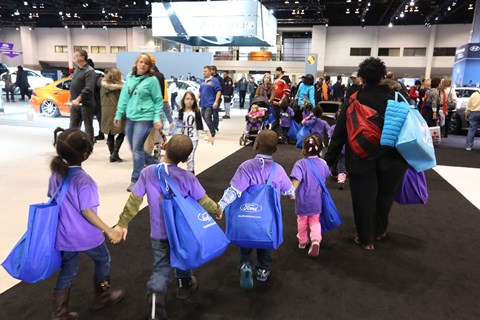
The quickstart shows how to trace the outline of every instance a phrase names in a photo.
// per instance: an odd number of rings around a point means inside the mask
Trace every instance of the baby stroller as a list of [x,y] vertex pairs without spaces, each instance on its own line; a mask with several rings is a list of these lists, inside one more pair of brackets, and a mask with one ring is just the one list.
[[266,98],[262,96],[257,96],[259,97],[254,98],[250,104],[249,113],[252,105],[256,105],[260,108],[258,109],[263,111],[263,116],[255,118],[255,124],[252,123],[252,118],[248,115],[245,116],[246,122],[246,126],[239,141],[240,145],[246,146],[250,141],[254,141],[261,130],[265,129],[265,120],[268,115],[268,112],[270,104]]

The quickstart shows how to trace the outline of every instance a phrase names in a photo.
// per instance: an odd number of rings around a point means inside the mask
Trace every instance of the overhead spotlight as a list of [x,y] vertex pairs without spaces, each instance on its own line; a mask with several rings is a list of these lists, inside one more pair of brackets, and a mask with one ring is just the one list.
[[347,3],[351,3],[351,0],[346,0]]
[[149,5],[150,4],[149,1],[145,1],[145,5]]
[[269,11],[270,14],[273,14],[274,12],[273,8],[272,10],[271,8]]
[[473,4],[472,3],[468,5],[470,6],[466,9],[470,10],[473,10]]
[[368,1],[367,6],[370,7],[371,5],[370,1],[369,3]]
[[451,7],[449,6],[448,5],[447,11],[451,11]]
[[388,26],[390,28],[394,27],[393,26],[393,24],[391,21]]
[[35,29],[33,27],[29,27],[30,32],[31,31]]
[[294,4],[295,2],[295,4],[299,4],[299,1],[297,0],[295,0]]
[[292,15],[295,15],[296,14],[295,10],[292,10]]
[[105,10],[106,9],[102,8],[102,14],[105,14]]
[[325,28],[328,28],[329,24],[328,26],[328,23],[325,23]]
[[415,5],[415,1],[411,0],[413,1],[410,1],[410,6],[414,7],[413,6]]
[[105,24],[103,27],[104,30],[107,30],[107,26]]
[[66,25],[63,27],[66,29],[68,29],[68,26]]
[[452,6],[455,6],[456,4],[455,0],[453,3],[452,1]]
[[289,0],[285,0],[284,4],[285,2],[285,4],[289,4]]
[[414,10],[414,12],[418,12],[419,10],[417,5]]
[[350,9],[348,7],[346,10],[346,14],[350,14]]
[[304,14],[304,10],[302,8],[301,13],[303,16]]
[[20,11],[19,13],[18,8],[14,13],[15,17],[16,16],[20,15]]
[[436,18],[435,16],[435,20],[438,21],[439,19],[438,15]]
[[16,27],[15,30],[18,31],[20,30],[19,27]]
[[26,1],[24,1],[24,6],[28,6],[28,2]]
[[133,3],[134,7],[136,4],[135,0]]
[[400,18],[403,18],[404,17],[404,13],[402,11],[400,14]]
[[359,8],[356,8],[355,13],[355,14],[359,14]]
[[64,14],[63,13],[62,11],[59,11],[59,14],[60,16]]

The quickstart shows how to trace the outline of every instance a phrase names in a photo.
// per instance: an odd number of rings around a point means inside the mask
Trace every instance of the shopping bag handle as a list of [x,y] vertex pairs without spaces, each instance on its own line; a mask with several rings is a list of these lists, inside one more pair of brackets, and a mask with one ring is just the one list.
[[406,99],[399,91],[395,91],[395,100],[397,101],[401,101],[398,98],[399,95],[405,103],[409,104]]
[[53,195],[51,196],[49,202],[48,200],[48,204],[52,204],[52,203],[55,199],[58,193],[60,192],[60,194],[59,198],[56,202],[59,206],[62,203],[68,191],[69,187],[73,174],[79,168],[69,168],[67,175],[63,181],[57,188]]

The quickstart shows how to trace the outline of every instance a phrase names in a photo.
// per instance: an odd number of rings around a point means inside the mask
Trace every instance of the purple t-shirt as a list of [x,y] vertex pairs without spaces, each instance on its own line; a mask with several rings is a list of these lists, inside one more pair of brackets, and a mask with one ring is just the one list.
[[[290,177],[299,181],[300,183],[295,193],[296,201],[296,214],[301,216],[306,215],[318,214],[322,212],[322,198],[321,200],[322,191],[321,187],[307,159],[301,159],[296,162],[292,170]],[[319,173],[324,182],[330,174],[328,166],[324,160],[316,156],[310,157],[308,158],[312,159]]]
[[288,107],[286,111],[281,110],[280,113],[281,116],[280,121],[280,126],[288,128],[291,127],[291,121],[293,116],[294,118],[294,112],[292,108],[290,107]]
[[[73,174],[69,188],[65,198],[60,207],[56,243],[56,249],[62,251],[83,251],[95,248],[104,242],[104,236],[102,231],[89,222],[83,215],[81,211],[90,208],[96,213],[99,205],[98,188],[95,182],[81,167],[75,166],[76,170]],[[49,180],[48,195],[51,196],[63,180],[58,174],[52,174]]]
[[324,120],[317,118],[314,116],[309,120],[305,120],[304,122],[304,126],[309,126],[313,124],[313,126],[311,129],[311,133],[314,134],[318,134],[323,140],[324,135],[327,134],[329,129],[330,129],[330,125]]
[[[245,191],[250,185],[266,184],[274,161],[270,158],[266,158],[256,157],[256,158],[245,161],[238,167],[235,174],[230,182],[232,186],[241,192]],[[272,186],[282,192],[287,192],[292,188],[292,184],[285,171],[279,164],[277,164],[275,174],[272,180]]]
[[[164,219],[162,207],[162,202],[165,198],[160,188],[158,176],[157,164],[153,164],[148,166],[141,171],[140,176],[132,191],[138,197],[143,198],[146,193],[147,196],[150,214],[151,238],[155,240],[164,240],[168,239]],[[168,174],[175,184],[181,194],[185,197],[188,195],[192,196],[196,200],[201,199],[206,193],[197,178],[190,172],[178,167],[177,165],[169,164],[167,170]]]

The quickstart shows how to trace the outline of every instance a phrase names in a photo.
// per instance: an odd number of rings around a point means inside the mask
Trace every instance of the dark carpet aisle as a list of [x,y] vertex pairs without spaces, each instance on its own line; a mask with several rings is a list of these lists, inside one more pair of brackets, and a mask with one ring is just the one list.
[[[286,199],[282,200],[284,220],[284,243],[275,254],[271,280],[265,284],[256,282],[251,292],[240,290],[237,269],[237,248],[231,246],[223,256],[195,271],[199,281],[199,290],[187,301],[176,300],[174,281],[168,297],[168,309],[171,319],[386,319],[480,319],[480,231],[480,212],[433,170],[427,172],[430,197],[426,206],[402,206],[395,204],[391,212],[391,221],[388,238],[377,243],[374,252],[368,252],[353,243],[354,228],[349,190],[338,190],[332,181],[327,183],[345,222],[339,229],[324,235],[319,258],[313,260],[308,257],[306,251],[297,248],[294,203]],[[92,263],[84,257],[80,260],[79,273],[72,288],[71,309],[79,311],[81,319],[144,319],[146,314],[145,283],[151,273],[151,254],[149,236],[148,209],[144,209],[131,225],[127,242],[117,246],[109,245],[112,257],[112,283],[114,287],[121,286],[128,289],[124,301],[112,308],[98,312],[88,309],[92,297]],[[34,285],[22,283],[0,295],[0,319],[49,319],[51,298],[55,277]],[[237,167],[241,162],[254,156],[252,147],[245,147],[198,176],[212,199],[219,200]],[[478,164],[479,153],[447,148],[438,148],[439,165]],[[295,161],[301,157],[299,149],[283,144],[274,157],[289,173]]]

